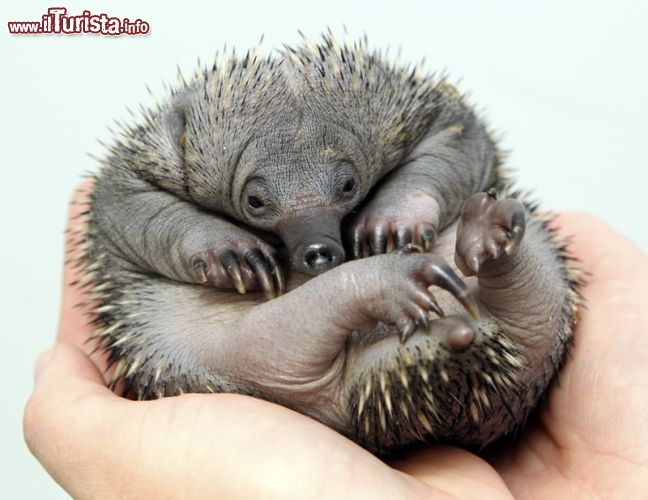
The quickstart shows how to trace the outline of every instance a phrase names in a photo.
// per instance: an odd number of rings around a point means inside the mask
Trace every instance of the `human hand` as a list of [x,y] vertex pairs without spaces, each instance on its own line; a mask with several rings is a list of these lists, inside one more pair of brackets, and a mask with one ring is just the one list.
[[[641,299],[646,296],[647,257],[603,225],[584,216],[564,216],[558,221],[566,234],[576,234],[573,249],[593,275],[584,293],[589,304],[578,330],[576,348],[561,377],[561,386],[552,388],[549,406],[516,442],[501,447],[486,460],[454,447],[434,446],[388,466],[343,437],[311,419],[271,403],[236,395],[190,395],[140,403],[119,398],[106,388],[99,368],[106,368],[102,356],[88,357],[82,350],[90,331],[83,314],[72,306],[84,299],[78,290],[65,285],[58,345],[39,359],[36,387],[25,410],[25,436],[29,447],[52,476],[75,498],[215,497],[336,497],[389,498],[427,496],[512,498],[509,489],[517,496],[551,497],[551,491],[564,495],[565,491],[605,495],[618,492],[630,495],[648,488],[644,478],[648,460],[645,413],[648,408],[648,391],[641,384],[640,371],[647,360],[648,337],[642,336]],[[68,265],[64,283],[72,282],[74,271]]]
[[576,263],[589,273],[583,292],[585,303],[576,332],[574,349],[559,377],[559,384],[554,384],[549,393],[548,405],[539,411],[537,421],[527,428],[519,440],[495,449],[489,459],[517,497],[524,498],[594,497],[603,498],[645,498],[648,494],[648,384],[645,371],[648,364],[648,257],[630,242],[596,219],[582,214],[564,214],[554,221],[561,234],[574,236],[569,250],[582,262]]

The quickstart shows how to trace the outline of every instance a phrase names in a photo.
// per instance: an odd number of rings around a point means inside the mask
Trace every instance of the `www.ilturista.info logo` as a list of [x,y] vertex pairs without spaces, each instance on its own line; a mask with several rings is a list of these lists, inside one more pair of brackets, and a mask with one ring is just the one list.
[[48,13],[42,15],[42,21],[16,21],[7,23],[10,34],[23,35],[56,34],[93,34],[114,36],[123,35],[145,35],[151,30],[148,23],[139,19],[132,21],[127,18],[110,17],[106,14],[91,14],[89,10],[84,10],[82,15],[72,16],[67,16],[67,9],[63,7],[53,7],[48,9]]

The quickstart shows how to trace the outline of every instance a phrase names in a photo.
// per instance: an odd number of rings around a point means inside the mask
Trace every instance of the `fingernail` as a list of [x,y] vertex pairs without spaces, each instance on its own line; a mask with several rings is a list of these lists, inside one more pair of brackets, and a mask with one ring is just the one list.
[[36,363],[34,374],[34,382],[37,383],[40,378],[42,374],[50,363],[53,355],[54,348],[50,347],[41,353],[38,357]]

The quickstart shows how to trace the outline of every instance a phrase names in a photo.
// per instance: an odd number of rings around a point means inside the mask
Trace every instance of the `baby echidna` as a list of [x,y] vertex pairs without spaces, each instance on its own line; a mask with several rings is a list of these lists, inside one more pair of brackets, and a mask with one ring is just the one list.
[[500,153],[482,120],[449,82],[389,61],[368,49],[365,42],[340,44],[328,34],[319,44],[307,40],[268,59],[252,52],[241,58],[225,57],[187,82],[180,78],[177,88],[133,125],[124,128],[109,148],[88,200],[87,219],[76,235],[85,284],[91,291],[98,347],[109,351],[114,381],[130,396],[145,399],[195,392],[238,392],[276,402],[318,419],[374,452],[384,453],[415,442],[436,440],[480,447],[516,429],[536,404],[561,363],[571,338],[578,307],[578,274],[568,266],[564,249],[533,209],[515,198],[500,170]]

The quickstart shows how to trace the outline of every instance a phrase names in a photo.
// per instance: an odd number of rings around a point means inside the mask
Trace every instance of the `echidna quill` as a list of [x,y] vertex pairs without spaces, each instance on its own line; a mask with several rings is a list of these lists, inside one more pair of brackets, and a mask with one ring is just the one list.
[[445,80],[390,61],[361,42],[340,44],[329,34],[319,44],[308,40],[268,58],[252,52],[241,58],[225,57],[187,82],[180,77],[176,88],[136,123],[123,128],[101,162],[78,239],[85,286],[91,290],[97,347],[109,352],[114,382],[127,396],[144,399],[194,392],[237,392],[276,402],[315,418],[376,453],[386,453],[416,442],[439,441],[479,448],[520,427],[556,373],[571,339],[579,302],[577,273],[569,267],[564,249],[532,206],[516,197],[501,169],[501,155],[485,124],[457,90]]

